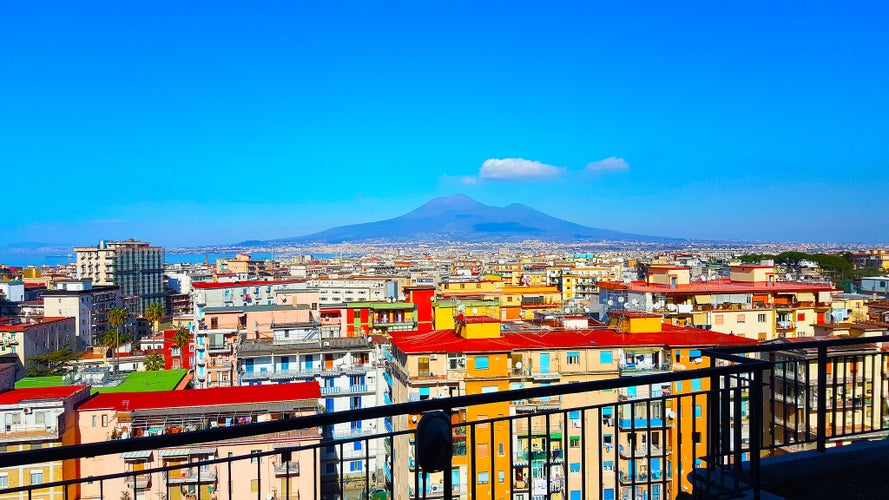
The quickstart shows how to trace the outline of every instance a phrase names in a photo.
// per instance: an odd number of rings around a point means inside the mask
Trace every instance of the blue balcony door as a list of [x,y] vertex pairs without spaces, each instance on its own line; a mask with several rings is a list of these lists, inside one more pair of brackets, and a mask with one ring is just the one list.
[[281,370],[288,370],[289,368],[289,356],[285,356],[281,358]]
[[251,358],[249,358],[245,360],[245,371],[248,373],[253,373],[254,369],[254,360]]
[[540,353],[540,373],[550,373],[550,353]]

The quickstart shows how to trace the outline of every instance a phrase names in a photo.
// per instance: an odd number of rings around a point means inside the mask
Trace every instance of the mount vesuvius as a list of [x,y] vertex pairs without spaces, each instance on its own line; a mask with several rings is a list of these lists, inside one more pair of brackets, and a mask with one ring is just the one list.
[[553,217],[522,204],[514,203],[505,207],[488,206],[462,194],[437,198],[406,214],[390,219],[374,222],[342,226],[303,236],[262,242],[250,241],[241,244],[328,243],[379,241],[403,242],[408,241],[512,241],[533,240],[566,242],[598,240],[659,242],[676,241],[670,238],[625,233],[613,230],[588,227]]

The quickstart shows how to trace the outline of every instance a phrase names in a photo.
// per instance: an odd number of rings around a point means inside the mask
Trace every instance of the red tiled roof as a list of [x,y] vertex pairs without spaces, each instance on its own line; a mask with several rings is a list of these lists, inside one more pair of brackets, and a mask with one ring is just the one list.
[[562,330],[527,333],[505,333],[500,338],[488,339],[467,339],[456,335],[453,330],[440,330],[419,334],[415,332],[392,332],[392,344],[405,353],[444,352],[448,353],[471,352],[506,352],[516,350],[566,348],[645,346],[698,347],[740,345],[755,345],[757,341],[743,337],[694,328],[663,324],[661,332],[623,334],[612,330]]
[[302,400],[320,397],[320,385],[315,381],[301,383],[227,387],[176,391],[101,393],[79,406],[78,410],[87,410],[110,409],[128,411],[141,409],[212,406]]
[[193,287],[197,289],[206,289],[229,288],[239,287],[260,286],[264,286],[280,284],[299,283],[304,282],[304,279],[292,279],[288,280],[258,281],[226,282],[197,282],[192,284]]
[[17,404],[26,401],[33,401],[53,399],[66,399],[89,386],[76,385],[74,386],[63,386],[36,388],[31,388],[17,389],[0,393],[0,405]]

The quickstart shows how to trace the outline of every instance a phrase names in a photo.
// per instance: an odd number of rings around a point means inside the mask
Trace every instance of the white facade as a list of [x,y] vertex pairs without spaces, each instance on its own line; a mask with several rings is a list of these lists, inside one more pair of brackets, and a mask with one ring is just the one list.
[[7,301],[14,302],[23,302],[25,299],[25,288],[23,283],[19,281],[13,281],[9,282],[4,282],[0,283],[0,295],[4,296]]

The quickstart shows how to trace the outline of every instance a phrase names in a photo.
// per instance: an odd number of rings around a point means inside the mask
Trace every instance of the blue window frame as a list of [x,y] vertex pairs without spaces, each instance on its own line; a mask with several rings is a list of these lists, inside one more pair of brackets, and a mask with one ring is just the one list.
[[474,361],[476,370],[485,370],[489,368],[489,361],[488,356],[475,356]]
[[579,473],[581,469],[580,463],[576,463],[571,463],[569,466],[569,471],[573,473]]

